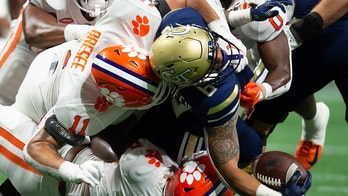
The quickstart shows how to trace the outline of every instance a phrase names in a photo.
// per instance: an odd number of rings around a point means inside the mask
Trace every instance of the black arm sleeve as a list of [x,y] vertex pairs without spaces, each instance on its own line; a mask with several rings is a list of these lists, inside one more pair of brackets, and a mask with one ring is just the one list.
[[165,1],[167,0],[157,0],[157,4],[156,6],[160,13],[162,17],[163,18],[167,13],[171,11],[171,10],[167,2]]
[[315,12],[312,12],[306,15],[301,19],[290,26],[290,29],[293,35],[297,40],[301,42],[305,42],[313,38],[319,34],[323,29],[323,22],[322,18],[319,14]]
[[66,129],[60,124],[55,116],[52,116],[48,118],[45,123],[45,127],[48,133],[54,138],[59,141],[61,141],[73,146],[75,146],[79,145],[83,142],[85,137],[77,134]]

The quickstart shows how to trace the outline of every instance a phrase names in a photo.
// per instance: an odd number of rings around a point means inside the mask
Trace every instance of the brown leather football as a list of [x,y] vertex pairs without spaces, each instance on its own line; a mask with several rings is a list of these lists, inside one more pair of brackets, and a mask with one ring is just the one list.
[[251,164],[252,170],[253,175],[263,184],[273,189],[278,191],[282,190],[293,175],[296,170],[300,170],[301,174],[300,180],[298,181],[298,185],[303,184],[307,177],[307,171],[301,163],[293,156],[287,153],[279,151],[269,151],[263,153],[259,155],[253,160]]

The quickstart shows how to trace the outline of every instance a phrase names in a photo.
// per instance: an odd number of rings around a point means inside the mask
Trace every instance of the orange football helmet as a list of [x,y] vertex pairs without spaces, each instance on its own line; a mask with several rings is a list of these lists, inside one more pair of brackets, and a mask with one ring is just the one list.
[[106,98],[110,102],[122,108],[139,109],[145,109],[159,103],[164,100],[166,93],[167,85],[159,79],[150,67],[147,54],[144,50],[131,46],[111,46],[113,47],[108,47],[99,52],[92,62],[91,75],[97,87]]
[[192,160],[189,160],[180,166],[180,167],[168,181],[166,185],[164,195],[167,196],[186,196],[209,195],[230,196],[234,195],[234,192],[223,185],[218,176],[212,164],[210,159],[205,151],[201,151],[190,156]]

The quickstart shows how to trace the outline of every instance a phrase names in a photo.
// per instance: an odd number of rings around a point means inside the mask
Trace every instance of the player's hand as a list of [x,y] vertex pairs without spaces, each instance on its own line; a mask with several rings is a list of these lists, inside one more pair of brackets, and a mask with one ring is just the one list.
[[308,170],[307,173],[307,177],[303,185],[299,186],[297,183],[301,176],[301,174],[299,170],[297,170],[291,178],[284,189],[281,191],[284,196],[300,196],[305,195],[305,194],[310,188],[312,184],[312,177],[310,172]]
[[258,84],[252,81],[249,81],[244,87],[244,88],[241,93],[240,101],[240,105],[245,108],[248,109],[253,109],[256,104],[261,101],[264,97],[262,87]]
[[270,10],[274,8],[274,7],[278,7],[285,13],[286,11],[284,5],[292,5],[292,1],[290,0],[268,0],[263,3],[258,5],[252,3],[248,4],[251,6],[250,12],[251,16],[254,21],[263,21],[269,18],[271,18],[279,14],[278,10]]
[[100,179],[104,176],[104,172],[103,163],[101,162],[89,160],[80,165],[72,163],[73,162],[66,161],[61,164],[59,168],[59,172],[64,181],[76,183],[84,182],[88,184],[93,187],[98,186],[99,184]]

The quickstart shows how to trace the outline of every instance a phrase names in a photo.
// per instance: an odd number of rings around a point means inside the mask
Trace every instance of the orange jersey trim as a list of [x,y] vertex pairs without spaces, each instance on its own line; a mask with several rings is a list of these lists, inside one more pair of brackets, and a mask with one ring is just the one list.
[[0,53],[0,68],[1,68],[8,57],[13,51],[16,47],[16,46],[19,41],[22,34],[22,17],[24,10],[25,6],[23,6],[18,17],[16,26],[14,30],[11,34],[9,38],[7,39],[6,43],[2,49]]
[[[28,164],[28,163],[23,160],[23,158],[19,157],[6,148],[5,146],[1,145],[0,146],[0,154],[1,154],[14,163],[19,166],[27,170],[36,174],[43,175]],[[1,127],[0,128],[0,136],[4,138],[16,147],[22,151],[25,145],[25,144],[14,136],[12,134]]]

